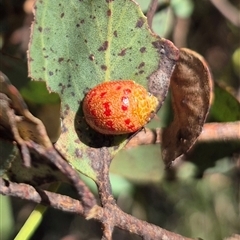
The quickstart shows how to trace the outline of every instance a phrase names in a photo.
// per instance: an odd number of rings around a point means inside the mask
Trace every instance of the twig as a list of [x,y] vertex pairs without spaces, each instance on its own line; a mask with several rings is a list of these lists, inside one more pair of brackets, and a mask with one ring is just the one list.
[[[197,141],[198,142],[203,142],[224,141],[240,141],[240,121],[235,121],[237,122],[217,123],[207,123],[203,126],[203,130]],[[128,149],[140,145],[145,145],[152,144],[161,143],[161,139],[162,129],[158,128],[155,129],[157,130],[144,129],[146,130],[140,132],[131,139],[125,147],[126,148]]]
[[146,14],[147,18],[148,24],[151,30],[153,31],[152,26],[152,24],[153,18],[158,6],[158,0],[151,0],[151,2],[148,9],[147,16]]
[[192,238],[187,238],[175,233],[166,230],[154,225],[144,221],[138,219],[130,215],[125,213],[115,205],[109,205],[104,208],[102,208],[96,205],[89,213],[87,220],[93,218],[99,221],[103,222],[111,216],[110,220],[113,222],[115,226],[120,228],[124,230],[128,230],[129,232],[134,233],[140,236],[144,239],[153,240],[159,239],[172,240],[189,240]]
[[[83,206],[80,201],[67,196],[62,195],[57,193],[53,193],[39,188],[35,188],[30,185],[21,183],[20,184],[11,182],[7,180],[0,178],[0,193],[4,195],[15,197],[46,205],[62,211],[82,215],[88,219],[95,219],[100,222],[105,223],[104,226],[105,227],[115,226],[127,231],[131,232],[150,240],[153,239],[180,240],[186,240],[190,239],[168,231],[159,227],[140,220],[121,211],[116,205],[108,204],[103,208],[96,205],[92,208],[88,214],[86,212]],[[105,239],[111,239],[111,236],[105,236]],[[111,233],[112,229],[109,229]]]
[[232,5],[229,1],[225,0],[210,0],[215,7],[233,24],[238,27],[240,27],[240,11]]
[[175,20],[175,25],[173,31],[173,41],[174,43],[178,48],[187,47],[187,36],[189,29],[190,23],[190,19],[188,18],[184,18],[176,17]]
[[4,195],[21,198],[22,199],[28,200],[36,203],[40,203],[44,205],[49,205],[49,206],[59,210],[67,212],[81,214],[81,215],[84,213],[83,208],[80,201],[74,199],[70,197],[51,192],[37,188],[32,187],[31,185],[20,183],[14,183],[4,179],[0,178],[0,193]]

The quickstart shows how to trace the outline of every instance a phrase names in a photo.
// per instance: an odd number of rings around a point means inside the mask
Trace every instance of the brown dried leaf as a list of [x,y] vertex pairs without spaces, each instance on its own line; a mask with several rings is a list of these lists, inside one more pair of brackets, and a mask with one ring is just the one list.
[[1,71],[0,74],[0,125],[5,131],[11,133],[15,141],[20,145],[25,165],[30,166],[30,157],[28,151],[26,147],[26,141],[31,140],[47,148],[51,147],[52,145],[48,137],[44,126],[40,120],[36,118],[29,112],[27,107],[25,103],[17,89],[11,84],[7,77]]
[[212,81],[210,72],[206,63],[202,56],[195,52],[188,49],[180,49],[180,58],[171,77],[171,81],[170,86],[172,98],[172,103],[174,114],[174,121],[163,131],[162,140],[162,151],[163,159],[166,165],[170,165],[175,159],[188,151],[195,142],[200,134],[207,115],[208,114],[211,98]]

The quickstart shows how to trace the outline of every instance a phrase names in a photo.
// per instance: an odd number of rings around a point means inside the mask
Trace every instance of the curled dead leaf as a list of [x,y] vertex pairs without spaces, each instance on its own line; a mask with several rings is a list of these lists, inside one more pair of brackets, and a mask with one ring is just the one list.
[[212,83],[211,75],[207,64],[202,56],[191,50],[182,48],[184,49],[180,49],[180,58],[171,77],[170,83],[170,87],[172,99],[172,105],[174,113],[174,121],[163,131],[162,138],[162,154],[164,162],[168,166],[178,157],[187,152],[196,141],[202,130],[203,124],[204,124],[210,107]]
[[52,146],[51,142],[48,137],[44,126],[40,120],[36,118],[29,112],[27,107],[25,103],[17,89],[11,84],[7,77],[0,71],[0,85],[1,89],[0,98],[0,127],[4,129],[6,133],[9,132],[13,135],[14,140],[21,146],[21,150],[23,157],[25,165],[28,166],[30,165],[30,158],[25,142],[31,140],[47,148]]

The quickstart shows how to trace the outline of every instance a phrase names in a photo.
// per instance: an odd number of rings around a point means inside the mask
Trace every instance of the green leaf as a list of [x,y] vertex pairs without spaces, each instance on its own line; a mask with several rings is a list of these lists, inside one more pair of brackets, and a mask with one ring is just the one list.
[[194,8],[194,4],[192,0],[171,0],[171,5],[175,13],[178,17],[184,18],[188,18],[190,17],[192,13]]
[[239,76],[240,76],[240,47],[238,48],[234,51],[234,52],[232,56],[232,62],[234,69],[235,73]]
[[114,159],[111,165],[110,171],[130,180],[139,183],[155,182],[159,182],[163,178],[164,174],[164,165],[161,159],[161,153],[159,145],[145,145],[130,149],[131,150],[123,150],[118,153]]
[[24,99],[25,100],[33,104],[56,104],[60,102],[58,94],[54,93],[49,94],[49,93],[44,82],[29,82],[26,86],[22,88],[20,92]]
[[155,14],[153,18],[152,29],[153,27],[154,32],[160,35],[160,36],[167,37],[170,33],[171,32],[174,25],[174,15],[172,10],[170,7],[166,7],[168,8],[163,9]]
[[161,104],[167,94],[171,72],[178,57],[178,51],[173,44],[152,34],[147,26],[146,19],[139,7],[135,2],[128,0],[118,0],[112,1],[96,0],[92,1],[86,0],[80,1],[74,0],[70,1],[44,0],[36,3],[35,21],[32,30],[32,36],[29,53],[29,68],[32,79],[46,81],[48,88],[60,95],[62,103],[63,131],[55,146],[75,168],[96,181],[103,170],[103,162],[109,162],[125,143],[128,136],[106,136],[89,129],[84,119],[81,104],[87,90],[104,81],[123,79],[132,79],[146,87],[158,98]]
[[211,121],[226,122],[236,121],[240,120],[240,104],[238,100],[230,93],[228,91],[217,84],[215,84],[214,91],[214,102],[210,110],[210,115],[209,117]]

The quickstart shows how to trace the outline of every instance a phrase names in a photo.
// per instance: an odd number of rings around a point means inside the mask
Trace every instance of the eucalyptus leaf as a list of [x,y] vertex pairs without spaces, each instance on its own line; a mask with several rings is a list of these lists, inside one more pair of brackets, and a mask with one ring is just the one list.
[[145,17],[140,8],[133,0],[118,0],[112,1],[96,0],[92,1],[86,0],[79,1],[75,0],[70,1],[44,0],[36,2],[35,11],[35,18],[32,28],[32,37],[28,57],[30,74],[33,79],[46,81],[48,89],[59,94],[62,102],[62,133],[55,146],[70,163],[75,168],[96,181],[103,171],[103,161],[109,164],[114,155],[123,147],[127,140],[127,135],[117,136],[106,136],[98,133],[89,128],[85,121],[82,110],[82,101],[87,91],[98,84],[105,81],[124,79],[131,79],[144,86],[159,99],[159,108],[162,104],[167,94],[172,71],[178,56],[178,49],[169,41],[156,36],[150,31]]

